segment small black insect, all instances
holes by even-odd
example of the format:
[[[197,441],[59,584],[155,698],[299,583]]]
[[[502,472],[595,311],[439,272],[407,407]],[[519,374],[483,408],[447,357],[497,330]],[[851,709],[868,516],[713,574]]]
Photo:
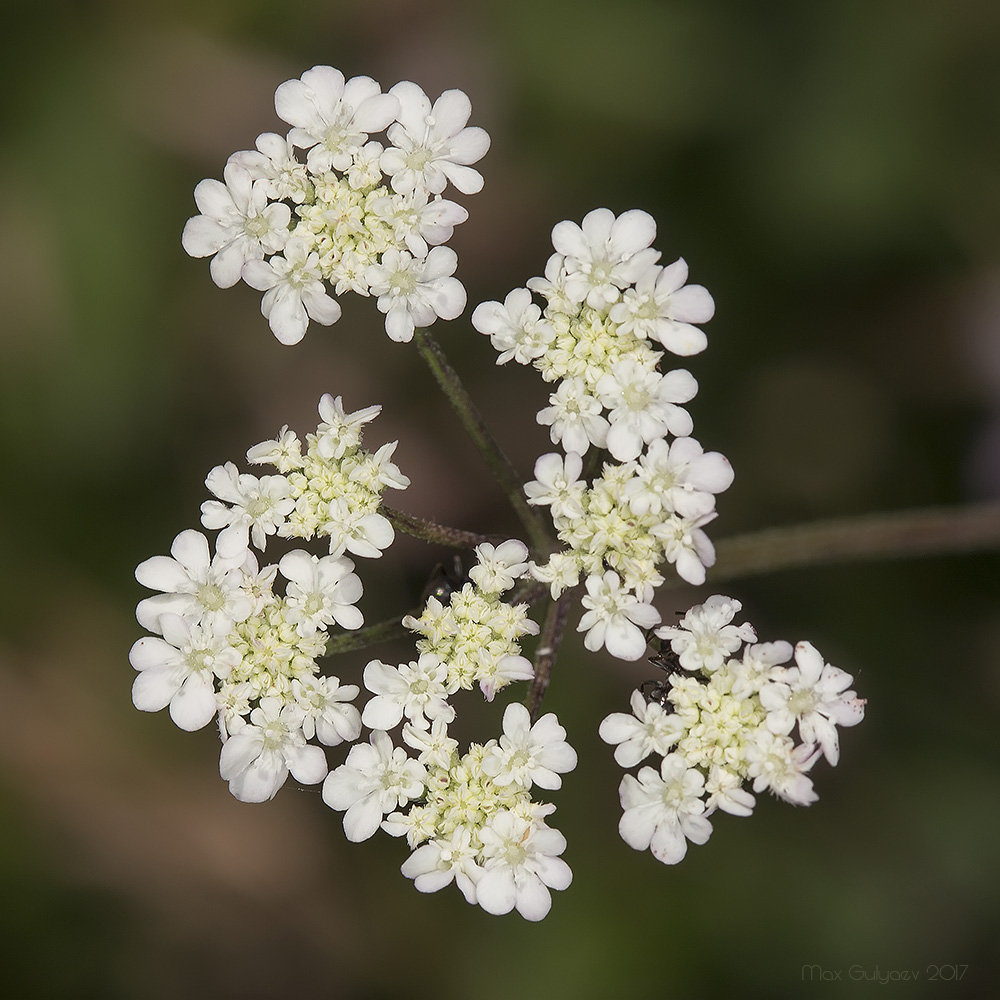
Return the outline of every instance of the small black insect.
[[[426,604],[429,597],[434,597],[443,604],[448,604],[453,593],[460,591],[469,580],[469,576],[464,567],[460,555],[454,554],[450,567],[440,562],[435,566],[421,596],[421,604]]]
[[[648,703],[657,703],[668,715],[674,711],[674,707],[669,698],[672,689],[671,674],[681,671],[678,655],[666,647],[648,658],[652,664],[666,672],[667,677],[649,680],[642,683],[638,689]]]

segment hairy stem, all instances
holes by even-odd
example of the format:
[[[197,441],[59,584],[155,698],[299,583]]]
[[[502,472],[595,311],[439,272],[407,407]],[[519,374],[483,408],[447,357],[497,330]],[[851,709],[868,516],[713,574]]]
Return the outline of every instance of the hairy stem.
[[[1000,503],[991,503],[918,509],[826,520],[784,528],[773,528],[720,540],[717,544],[717,564],[709,573],[713,582],[732,579],[789,568],[868,559],[903,557],[995,549],[1000,547]]]
[[[381,622],[335,636],[329,639],[323,657],[328,657],[407,637],[412,637],[413,633],[401,624],[403,615],[388,619]],[[417,616],[421,613],[420,608],[406,613]]]
[[[461,549],[473,549],[478,545],[485,542],[499,544],[505,540],[505,536],[497,535],[487,535],[447,526],[381,505],[378,511],[384,516],[400,531],[427,542],[439,544]]]
[[[573,595],[573,591],[565,591],[557,601],[550,602],[535,654],[534,669],[534,676],[525,701],[532,724],[536,721],[544,695],[548,687],[551,669],[561,642]]]
[[[514,467],[499,446],[455,371],[450,365],[440,347],[427,330],[419,328],[415,331],[414,339],[417,349],[460,418],[462,424],[504,491],[528,535],[531,546],[537,555],[544,556],[553,548],[550,533],[537,511],[528,504],[523,493],[523,484]]]

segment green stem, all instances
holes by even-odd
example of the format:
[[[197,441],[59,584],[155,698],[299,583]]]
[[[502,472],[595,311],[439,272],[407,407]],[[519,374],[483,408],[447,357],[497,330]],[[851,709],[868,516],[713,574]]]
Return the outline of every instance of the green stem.
[[[345,632],[329,639],[323,657],[328,657],[378,644],[408,637],[412,637],[413,633],[401,624],[401,618],[406,616],[398,616],[352,631]],[[417,616],[421,613],[420,608],[406,613]]]
[[[512,464],[500,448],[457,374],[448,362],[440,347],[427,330],[419,328],[415,332],[414,339],[417,349],[455,410],[462,424],[504,491],[527,533],[532,548],[537,556],[544,558],[555,546],[545,523],[536,510],[528,504],[523,492],[523,484]]]
[[[710,580],[716,582],[789,568],[870,559],[956,553],[1000,548],[1000,503],[994,503],[928,508],[827,520],[784,528],[773,528],[720,540],[716,545],[717,563],[709,572]]]
[[[574,592],[567,590],[555,601],[550,602],[535,653],[534,676],[525,701],[532,724],[537,719],[541,704],[549,683],[551,668],[555,660],[561,642]]]
[[[486,535],[447,526],[414,515],[381,505],[378,511],[384,516],[400,531],[427,542],[463,549],[474,549],[477,545],[487,542],[498,544],[506,540],[504,535]]]

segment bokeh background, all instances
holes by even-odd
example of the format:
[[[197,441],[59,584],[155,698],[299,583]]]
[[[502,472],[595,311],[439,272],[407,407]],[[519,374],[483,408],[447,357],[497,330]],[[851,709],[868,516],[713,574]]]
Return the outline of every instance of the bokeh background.
[[[217,776],[217,740],[131,708],[134,566],[197,521],[205,473],[286,424],[309,431],[321,392],[342,393],[351,408],[384,403],[367,441],[400,440],[397,458],[414,483],[397,505],[462,527],[515,532],[505,504],[410,348],[388,342],[372,302],[344,296],[344,319],[289,350],[273,340],[248,287],[221,291],[179,245],[194,185],[262,131],[282,129],[271,104],[275,86],[322,62],[390,84],[412,78],[431,95],[460,86],[493,138],[483,193],[463,200],[473,214],[453,240],[471,303],[499,297],[544,267],[552,224],[600,206],[651,211],[665,260],[682,255],[718,301],[708,352],[690,362],[702,389],[692,409],[699,439],[732,458],[738,479],[721,501],[714,537],[830,516],[995,498],[1000,494],[1000,11],[992,0],[831,0],[715,0],[327,2],[76,2],[9,5],[2,39],[0,420],[6,453],[0,664],[0,955],[8,995],[59,997],[544,997],[800,995],[807,964],[841,975],[827,996],[890,989],[852,976],[918,970],[905,996],[988,995],[996,979],[1000,582],[992,553],[816,567],[727,583],[764,638],[811,639],[869,698],[868,719],[844,736],[841,766],[816,768],[820,802],[806,810],[763,799],[751,820],[719,815],[713,838],[672,869],[626,847],[617,836],[619,772],[595,731],[603,715],[623,708],[645,669],[585,655],[575,633],[565,644],[546,703],[568,727],[581,762],[555,799],[576,880],[540,926],[471,909],[453,888],[425,898],[397,873],[406,849],[385,837],[351,846],[315,789],[286,788],[266,807],[237,804]],[[494,351],[463,319],[435,330],[521,470],[549,445],[533,417],[546,395],[534,373],[494,367]],[[405,539],[380,564],[364,564],[368,621],[412,605],[439,554]],[[963,982],[927,982],[935,965],[968,965]],[[674,591],[658,602],[669,613],[712,591]],[[497,705],[477,719],[481,739],[498,730]],[[337,671],[360,676],[364,652]]]

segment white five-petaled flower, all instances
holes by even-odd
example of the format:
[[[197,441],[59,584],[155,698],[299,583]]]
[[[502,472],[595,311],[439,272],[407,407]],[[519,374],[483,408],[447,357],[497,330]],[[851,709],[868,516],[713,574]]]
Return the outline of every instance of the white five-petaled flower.
[[[482,543],[475,548],[478,564],[469,571],[469,578],[480,590],[486,593],[499,594],[512,588],[516,580],[521,578],[527,570],[528,562],[528,549],[524,543],[516,539],[510,539],[497,546],[487,543]]]
[[[649,214],[640,210],[630,210],[617,217],[607,208],[598,208],[585,215],[581,226],[569,221],[559,222],[552,231],[553,246],[563,256],[566,273],[564,284],[566,293],[573,302],[579,303],[586,300],[588,305],[598,309],[617,299],[623,289],[636,281],[647,269],[655,264],[661,254],[649,247],[656,234],[656,223]]]
[[[549,453],[538,458],[534,467],[535,480],[525,483],[524,491],[530,505],[551,505],[553,517],[581,517],[583,513],[583,497],[586,491],[586,483],[580,479],[583,464],[581,455],[576,452],[570,452],[564,456],[556,453]]]
[[[294,127],[288,137],[289,141],[300,148],[309,150],[307,164],[311,173],[322,174],[332,168],[344,172],[351,166],[355,155],[366,144],[369,134],[382,131],[393,121],[399,111],[399,100],[390,94],[382,94],[379,84],[369,77],[355,77],[345,82],[343,72],[329,66],[316,66],[302,74],[301,78],[284,82],[275,91],[275,107],[279,116]]]
[[[526,919],[535,921],[543,919],[551,907],[550,889],[565,890],[572,881],[572,869],[558,856],[565,850],[566,840],[561,833],[538,822],[532,822],[508,810],[500,810],[491,817],[487,825],[480,830],[485,870],[476,884],[476,898],[481,907],[491,914],[504,914],[515,908]]]
[[[340,318],[341,308],[338,302],[327,294],[320,269],[318,253],[310,251],[305,239],[294,236],[289,238],[283,249],[283,255],[276,255],[267,260],[250,260],[243,266],[242,275],[244,281],[253,288],[265,292],[261,304],[261,310],[275,336],[282,344],[293,345],[299,342],[305,334],[310,319],[328,327]]]
[[[622,587],[618,574],[609,570],[603,576],[593,575],[586,580],[587,595],[582,598],[582,605],[588,609],[579,622],[578,631],[586,632],[584,644],[588,650],[595,651],[603,646],[614,656],[624,660],[637,660],[642,656],[647,644],[643,631],[659,623],[660,615],[651,604],[640,602],[634,594]]]
[[[527,789],[533,784],[546,789],[557,789],[561,787],[560,774],[573,770],[577,763],[577,753],[565,740],[566,732],[553,713],[545,715],[532,725],[527,707],[513,702],[505,710],[503,720],[503,734],[496,749],[483,762],[483,771],[492,777],[495,784],[503,786],[513,784]]]
[[[324,779],[329,770],[323,748],[307,744],[302,729],[304,713],[297,705],[283,704],[280,698],[269,697],[260,699],[259,706],[250,713],[250,721],[224,743],[220,758],[220,776],[229,782],[230,790],[239,801],[260,802],[271,799],[283,785],[290,773],[303,784],[315,784]]]
[[[485,335],[490,336],[492,345],[499,352],[496,364],[501,365],[512,359],[523,365],[543,355],[555,337],[555,331],[547,321],[541,319],[541,309],[531,301],[531,292],[526,288],[517,288],[508,293],[503,303],[492,301],[481,303],[474,310],[471,319],[474,328]]]
[[[756,631],[747,623],[738,626],[730,623],[743,606],[738,600],[714,594],[703,603],[692,608],[686,613],[677,626],[662,626],[656,630],[656,635],[662,639],[669,639],[673,653],[678,654],[680,666],[689,671],[701,670],[710,673],[721,667],[727,655],[736,651],[743,642],[753,643],[756,639]]]
[[[799,642],[795,648],[796,667],[783,668],[775,672],[775,680],[764,685],[760,692],[761,703],[768,712],[767,723],[769,730],[780,735],[787,735],[797,721],[801,739],[807,744],[818,744],[831,765],[837,765],[839,758],[839,742],[836,726],[854,726],[863,719],[865,700],[858,698],[853,690],[848,690],[853,680],[851,675],[825,662],[818,650],[809,642]]]
[[[602,449],[608,442],[609,426],[608,421],[602,414],[602,403],[589,392],[585,380],[578,377],[561,380],[557,390],[549,396],[550,406],[544,408],[537,413],[536,419],[539,424],[550,426],[550,437],[553,443],[560,444],[567,453],[586,454],[591,444]]]
[[[480,127],[465,127],[472,110],[469,98],[460,90],[447,90],[432,104],[419,85],[404,80],[391,88],[389,93],[398,99],[400,108],[396,123],[388,128],[387,135],[393,146],[386,149],[380,160],[381,169],[390,176],[393,190],[406,195],[421,185],[434,194],[440,194],[449,182],[465,195],[480,191],[484,183],[481,174],[470,166],[486,154],[490,144],[489,135]]]
[[[449,704],[448,666],[432,653],[423,653],[417,661],[393,666],[374,659],[364,669],[365,687],[375,695],[365,706],[361,721],[371,729],[388,730],[399,724],[404,714],[415,728],[428,729],[438,718],[447,724],[455,718],[454,708]]]
[[[688,840],[696,844],[704,844],[712,833],[712,825],[705,816],[704,789],[704,776],[700,770],[690,767],[682,754],[673,753],[663,758],[659,773],[651,767],[642,767],[636,777],[625,775],[620,786],[620,798],[624,811],[618,830],[627,844],[637,850],[650,849],[654,857],[666,864],[676,864],[685,857]]]
[[[235,624],[246,619],[253,612],[253,604],[242,588],[243,576],[238,563],[219,554],[212,556],[206,537],[198,531],[187,529],[176,536],[171,546],[171,556],[153,556],[136,567],[135,576],[140,585],[163,592],[140,602],[136,610],[137,621],[144,627],[154,632],[160,632],[159,618],[164,613],[172,613],[201,624],[215,634],[226,635]]]
[[[361,510],[352,509],[346,497],[338,497],[330,502],[327,521],[322,524],[321,530],[330,537],[330,555],[339,555],[346,551],[364,558],[379,558],[387,547],[392,544],[395,534],[392,524],[382,515],[376,512],[366,513]]]
[[[225,635],[217,635],[174,614],[164,613],[159,617],[163,638],[148,636],[138,640],[131,649],[129,659],[138,674],[133,685],[132,694],[134,706],[143,711],[158,711],[169,705],[171,718],[182,730],[193,731],[203,728],[216,715],[215,677],[224,678],[241,662],[241,655],[229,645]]]
[[[675,713],[668,714],[660,704],[646,700],[641,691],[635,690],[631,697],[632,714],[612,713],[603,720],[599,729],[600,737],[609,744],[617,744],[614,755],[619,765],[626,768],[633,767],[652,753],[666,756],[685,730],[684,722]]]
[[[694,427],[689,413],[676,404],[690,401],[697,394],[697,382],[686,370],[675,370],[664,375],[646,368],[634,359],[630,358],[617,363],[597,382],[595,393],[609,413],[610,427],[607,432],[607,447],[615,458],[624,462],[638,457],[645,444],[664,438],[668,432],[678,436],[688,436]]]
[[[353,742],[361,733],[361,719],[357,708],[349,703],[359,694],[359,688],[355,685],[341,685],[337,676],[318,676],[292,680],[291,689],[295,702],[303,712],[303,735],[310,740],[314,735],[326,746],[336,746],[343,742]]]
[[[229,462],[222,466],[217,466],[206,477],[206,486],[220,500],[206,501],[202,504],[202,523],[205,527],[222,530],[217,539],[217,550],[223,558],[236,558],[247,549],[251,537],[255,547],[262,551],[266,548],[266,536],[274,534],[295,506],[288,481],[283,475],[258,477],[248,474],[240,474],[234,463]]]
[[[239,151],[230,155],[229,161],[246,169],[254,180],[265,180],[268,197],[276,201],[287,199],[299,204],[306,200],[313,190],[305,165],[296,158],[294,144],[284,137],[275,133],[261,133],[255,141],[256,149]]]
[[[625,288],[622,301],[611,307],[610,318],[619,325],[620,333],[634,332],[638,336],[654,339],[677,356],[689,356],[703,351],[707,345],[706,335],[693,324],[707,322],[714,315],[714,302],[706,289],[699,285],[685,285],[688,274],[687,264],[682,258],[667,267],[651,266],[637,278],[634,288]]]
[[[453,830],[449,836],[437,838],[417,848],[401,866],[401,872],[405,877],[413,879],[415,888],[422,892],[435,892],[454,881],[468,902],[474,904],[476,900],[476,884],[484,871],[476,861],[478,850],[472,843],[472,831],[468,826],[460,825]]]
[[[346,835],[353,843],[369,839],[378,829],[383,816],[423,794],[426,771],[423,765],[409,758],[402,747],[394,747],[387,733],[377,730],[371,733],[369,744],[354,744],[345,762],[327,776],[322,793],[324,802],[333,809],[345,812],[343,823]]]
[[[625,492],[631,509],[640,516],[650,512],[672,511],[685,518],[696,518],[713,511],[715,502],[714,495],[727,489],[733,481],[733,470],[727,459],[718,452],[705,453],[698,441],[690,437],[679,437],[668,444],[665,439],[654,439],[640,458],[636,477],[626,483]]]
[[[449,248],[438,246],[431,249],[425,258],[416,258],[406,251],[391,248],[385,251],[379,264],[371,265],[364,274],[372,295],[378,296],[377,308],[386,315],[385,328],[390,338],[399,342],[411,341],[416,326],[427,327],[440,318],[448,320],[457,318],[465,308],[466,294],[464,287],[453,275],[458,263],[457,254]]]
[[[358,629],[363,623],[362,613],[354,606],[363,594],[361,579],[353,572],[354,562],[343,556],[320,558],[303,550],[294,550],[285,554],[278,563],[279,572],[289,581],[286,591],[286,620],[296,625],[296,631],[303,636],[313,635],[319,628],[325,629],[335,623],[346,629]]]
[[[318,409],[321,420],[316,432],[317,449],[321,457],[327,459],[334,458],[339,459],[348,451],[354,450],[360,445],[363,425],[375,419],[381,411],[381,404],[376,404],[348,414],[344,408],[341,396],[334,397],[326,392],[320,399]]]
[[[202,214],[187,220],[182,237],[182,244],[186,252],[193,257],[213,256],[210,265],[211,276],[218,286],[225,288],[237,284],[246,262],[261,261],[264,255],[281,251],[289,237],[290,208],[282,203],[267,203],[267,181],[254,181],[249,171],[231,160],[224,169],[225,184],[213,179],[202,180],[195,189],[195,200]]]

